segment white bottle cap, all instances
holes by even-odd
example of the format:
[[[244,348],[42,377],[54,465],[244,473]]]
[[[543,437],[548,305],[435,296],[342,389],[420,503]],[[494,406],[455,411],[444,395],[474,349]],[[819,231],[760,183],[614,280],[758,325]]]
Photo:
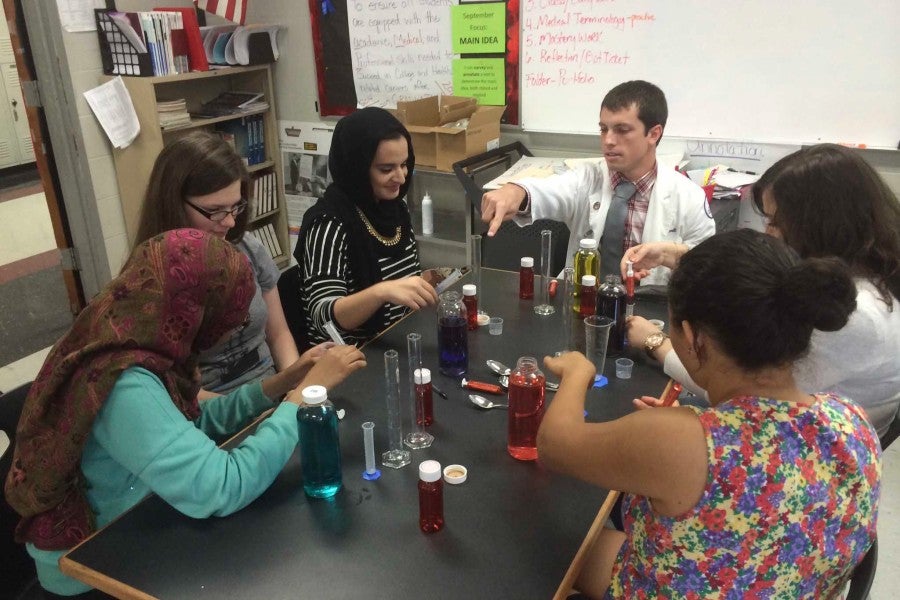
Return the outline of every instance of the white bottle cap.
[[[533,268],[534,264],[534,260],[533,257],[522,257],[520,261],[520,266],[523,267],[529,268]]]
[[[596,249],[598,246],[598,242],[592,238],[585,238],[580,240],[580,248],[585,249]]]
[[[319,404],[327,400],[327,391],[325,387],[320,385],[314,385],[303,388],[302,392],[302,396],[304,403],[311,405]]]
[[[588,287],[596,287],[596,277],[593,275],[583,275],[581,285]]]
[[[444,481],[449,484],[456,485],[464,483],[467,478],[467,469],[465,466],[457,464],[446,466],[443,471],[444,475]]]
[[[420,463],[419,468],[419,478],[423,481],[428,482],[432,482],[440,480],[442,475],[441,466],[439,462],[434,460],[427,460]]]
[[[414,380],[415,384],[426,384],[431,382],[431,376],[430,369],[423,368],[421,369],[415,369],[414,374]]]
[[[462,286],[462,291],[464,296],[473,296],[477,295],[477,289],[475,284],[466,284]]]
[[[626,276],[629,277],[633,277],[634,275],[633,266],[633,262],[631,261],[626,261]]]

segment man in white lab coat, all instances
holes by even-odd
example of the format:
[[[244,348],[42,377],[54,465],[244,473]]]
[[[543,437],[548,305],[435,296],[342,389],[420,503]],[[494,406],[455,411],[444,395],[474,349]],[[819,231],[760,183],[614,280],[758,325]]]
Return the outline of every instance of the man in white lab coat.
[[[481,208],[482,220],[489,223],[488,236],[493,236],[503,221],[512,219],[521,227],[539,219],[549,219],[564,222],[570,230],[567,265],[571,266],[581,238],[592,238],[600,242],[601,260],[601,275],[620,274],[620,260],[627,249],[643,242],[666,241],[691,248],[715,233],[715,225],[703,190],[674,169],[658,166],[656,148],[662,136],[667,117],[667,104],[663,92],[653,84],[643,81],[629,81],[615,87],[604,97],[599,114],[600,139],[605,161],[585,164],[562,174],[543,179],[524,179],[484,194]],[[666,285],[671,270],[658,266],[641,281],[641,285]]]

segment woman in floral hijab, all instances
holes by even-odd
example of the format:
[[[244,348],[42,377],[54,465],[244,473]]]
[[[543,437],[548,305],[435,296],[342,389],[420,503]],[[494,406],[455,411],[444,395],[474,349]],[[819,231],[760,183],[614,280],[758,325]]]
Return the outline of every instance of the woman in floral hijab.
[[[16,532],[35,559],[41,584],[50,592],[72,596],[88,588],[58,572],[58,556],[153,491],[185,514],[200,517],[229,514],[248,504],[269,486],[297,444],[296,403],[283,402],[259,429],[232,452],[219,449],[208,435],[221,435],[240,428],[299,383],[332,385],[366,363],[357,349],[345,347],[330,349],[302,379],[287,371],[198,405],[196,396],[200,386],[196,356],[244,323],[255,286],[248,260],[229,243],[193,229],[168,231],[138,246],[122,271],[80,314],[69,332],[54,346],[29,393],[17,431],[15,453],[5,489],[7,501],[23,517]],[[250,462],[242,448],[252,448],[263,460]],[[226,472],[236,469],[239,477],[226,479]]]

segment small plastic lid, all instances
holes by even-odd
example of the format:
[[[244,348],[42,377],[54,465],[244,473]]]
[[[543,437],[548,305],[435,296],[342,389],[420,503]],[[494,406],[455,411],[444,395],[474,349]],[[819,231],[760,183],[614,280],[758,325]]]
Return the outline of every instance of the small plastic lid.
[[[490,320],[490,316],[484,313],[479,313],[477,317],[477,321],[479,326],[484,326],[489,324]]]
[[[319,404],[327,400],[327,390],[324,386],[318,385],[313,385],[304,388],[301,393],[304,403],[311,405]]]
[[[421,369],[415,369],[414,374],[414,380],[415,384],[425,384],[431,382],[431,374],[430,369],[423,368]]]
[[[439,462],[434,460],[427,460],[420,463],[419,468],[419,477],[422,481],[429,482],[437,481],[441,479],[441,466]]]
[[[464,483],[467,478],[467,469],[465,466],[457,464],[453,464],[443,468],[443,478],[446,483],[456,485]]]
[[[593,275],[583,275],[581,285],[589,287],[596,287],[596,277]]]
[[[592,238],[585,238],[580,240],[580,248],[585,249],[596,249],[598,246],[598,242]]]
[[[529,257],[525,256],[527,257],[522,257],[520,260],[520,266],[522,267],[529,268],[533,268],[534,264],[534,259],[533,257]]]
[[[466,284],[462,286],[462,291],[464,296],[475,296],[477,292],[476,284]]]

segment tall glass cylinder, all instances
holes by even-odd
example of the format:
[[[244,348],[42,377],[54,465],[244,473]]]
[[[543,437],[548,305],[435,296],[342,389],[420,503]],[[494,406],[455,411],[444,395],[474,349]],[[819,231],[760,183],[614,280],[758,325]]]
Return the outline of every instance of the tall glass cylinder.
[[[388,416],[388,432],[389,450],[382,454],[382,464],[387,467],[394,468],[400,468],[410,463],[411,459],[409,451],[403,448],[399,383],[399,356],[397,350],[389,350],[384,353],[385,373],[385,393]]]
[[[473,278],[472,283],[474,283],[479,294],[483,294],[483,289],[481,283],[482,247],[482,235],[478,234],[470,235],[470,247],[472,266],[472,272]],[[483,305],[478,312],[481,313],[485,312]]]
[[[552,232],[549,230],[542,230],[541,235],[541,255],[539,293],[540,303],[534,307],[535,314],[546,316],[554,314],[555,308],[549,303],[549,282],[552,277],[551,272],[552,244]]]
[[[407,336],[409,377],[410,432],[404,437],[404,444],[413,449],[427,448],[431,445],[434,439],[432,435],[424,431],[424,421],[419,425],[417,415],[424,412],[423,407],[417,407],[417,403],[423,400],[416,395],[415,382],[415,371],[422,368],[421,349],[421,335],[417,333],[409,333]]]
[[[578,349],[577,341],[575,337],[574,324],[575,320],[573,310],[575,287],[575,271],[574,267],[565,267],[563,271],[563,290],[561,308],[563,319],[563,328],[562,351],[568,351]]]

